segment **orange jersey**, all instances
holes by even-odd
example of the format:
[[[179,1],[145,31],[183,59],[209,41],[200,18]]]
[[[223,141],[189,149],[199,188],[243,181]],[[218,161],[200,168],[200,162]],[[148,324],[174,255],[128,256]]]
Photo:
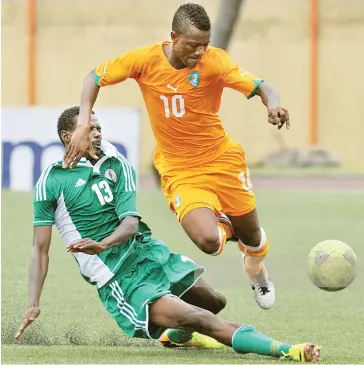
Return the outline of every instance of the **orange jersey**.
[[[155,157],[155,164],[160,173],[175,169],[197,166],[212,161],[226,151],[229,145],[229,138],[218,115],[222,93],[225,86],[241,92],[248,98],[254,96],[257,88],[263,80],[238,67],[224,50],[212,47],[208,48],[198,64],[193,68],[176,69],[170,64],[163,51],[164,42],[133,50],[98,66],[95,70],[95,81],[98,86],[112,85],[123,81],[128,78],[132,78],[136,80],[143,94],[157,146]]]

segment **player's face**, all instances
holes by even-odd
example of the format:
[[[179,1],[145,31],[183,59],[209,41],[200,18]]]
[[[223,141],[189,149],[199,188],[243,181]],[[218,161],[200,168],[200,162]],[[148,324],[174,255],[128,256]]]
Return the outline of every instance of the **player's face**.
[[[101,127],[96,116],[94,115],[92,115],[90,123],[90,136],[91,142],[97,153],[99,153],[101,149],[101,145],[102,137]]]
[[[211,31],[202,31],[192,25],[186,32],[180,35],[177,35],[172,31],[171,36],[173,43],[173,52],[175,57],[179,60],[187,67],[192,68],[196,66],[205,52],[210,42],[211,35]]]

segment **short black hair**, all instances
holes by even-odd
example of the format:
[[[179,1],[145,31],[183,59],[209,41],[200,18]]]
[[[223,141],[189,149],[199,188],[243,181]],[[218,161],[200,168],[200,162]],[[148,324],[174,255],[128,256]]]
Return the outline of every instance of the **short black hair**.
[[[179,7],[174,15],[172,23],[172,30],[177,34],[182,34],[187,31],[188,27],[192,25],[200,30],[205,31],[209,31],[211,28],[211,23],[209,17],[204,9],[201,5],[193,3],[186,3]]]
[[[64,144],[61,135],[62,130],[69,131],[73,131],[75,128],[77,120],[76,118],[78,117],[80,111],[80,107],[79,106],[75,106],[70,108],[65,109],[59,117],[58,120],[57,127],[57,131],[60,139],[63,144]],[[92,114],[94,114],[94,111],[92,111]]]

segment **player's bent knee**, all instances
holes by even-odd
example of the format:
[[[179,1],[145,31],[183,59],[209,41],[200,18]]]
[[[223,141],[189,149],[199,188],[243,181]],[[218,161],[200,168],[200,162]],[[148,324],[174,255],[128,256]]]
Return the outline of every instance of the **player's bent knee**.
[[[261,244],[262,236],[262,231],[261,227],[257,227],[249,230],[239,235],[240,240],[247,246],[253,247],[257,247]]]
[[[220,249],[221,243],[219,235],[217,234],[209,233],[211,234],[202,234],[193,239],[194,242],[204,253],[209,254],[214,254]]]
[[[226,297],[222,294],[218,292],[215,291],[214,293],[214,297],[213,302],[212,304],[215,310],[214,309],[213,313],[218,313],[224,309],[226,307],[227,303]]]
[[[225,296],[219,292],[211,288],[210,292],[204,294],[203,300],[201,305],[198,304],[196,305],[207,310],[215,314],[219,313],[220,312],[225,308],[227,304],[227,300]]]

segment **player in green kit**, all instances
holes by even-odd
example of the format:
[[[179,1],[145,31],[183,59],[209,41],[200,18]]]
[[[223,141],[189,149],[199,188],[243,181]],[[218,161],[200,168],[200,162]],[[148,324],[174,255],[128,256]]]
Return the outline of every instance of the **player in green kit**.
[[[62,168],[62,161],[53,164],[46,169],[39,179],[34,191],[34,242],[29,271],[29,300],[28,307],[15,338],[20,339],[24,331],[40,313],[39,303],[43,285],[48,269],[48,253],[51,241],[52,225],[55,224],[69,252],[73,254],[79,266],[81,274],[88,283],[96,285],[101,301],[105,308],[114,318],[121,329],[130,337],[148,338],[158,340],[167,328],[175,328],[169,337],[171,343],[178,346],[194,340],[194,336],[213,341],[217,347],[224,345],[230,346],[238,353],[255,353],[268,356],[288,358],[295,361],[310,362],[320,359],[320,348],[312,344],[290,345],[276,341],[262,334],[247,324],[234,324],[220,320],[215,314],[224,308],[226,299],[200,278],[205,270],[185,256],[171,252],[163,241],[153,238],[150,229],[141,219],[136,206],[136,186],[135,171],[128,162],[112,145],[102,141],[101,127],[94,113],[91,120],[90,138],[99,158],[94,161],[87,153],[73,169]],[[61,141],[67,146],[76,127],[79,111],[78,106],[64,111],[58,120],[58,131]],[[181,339],[180,333],[189,334],[188,338]]]

